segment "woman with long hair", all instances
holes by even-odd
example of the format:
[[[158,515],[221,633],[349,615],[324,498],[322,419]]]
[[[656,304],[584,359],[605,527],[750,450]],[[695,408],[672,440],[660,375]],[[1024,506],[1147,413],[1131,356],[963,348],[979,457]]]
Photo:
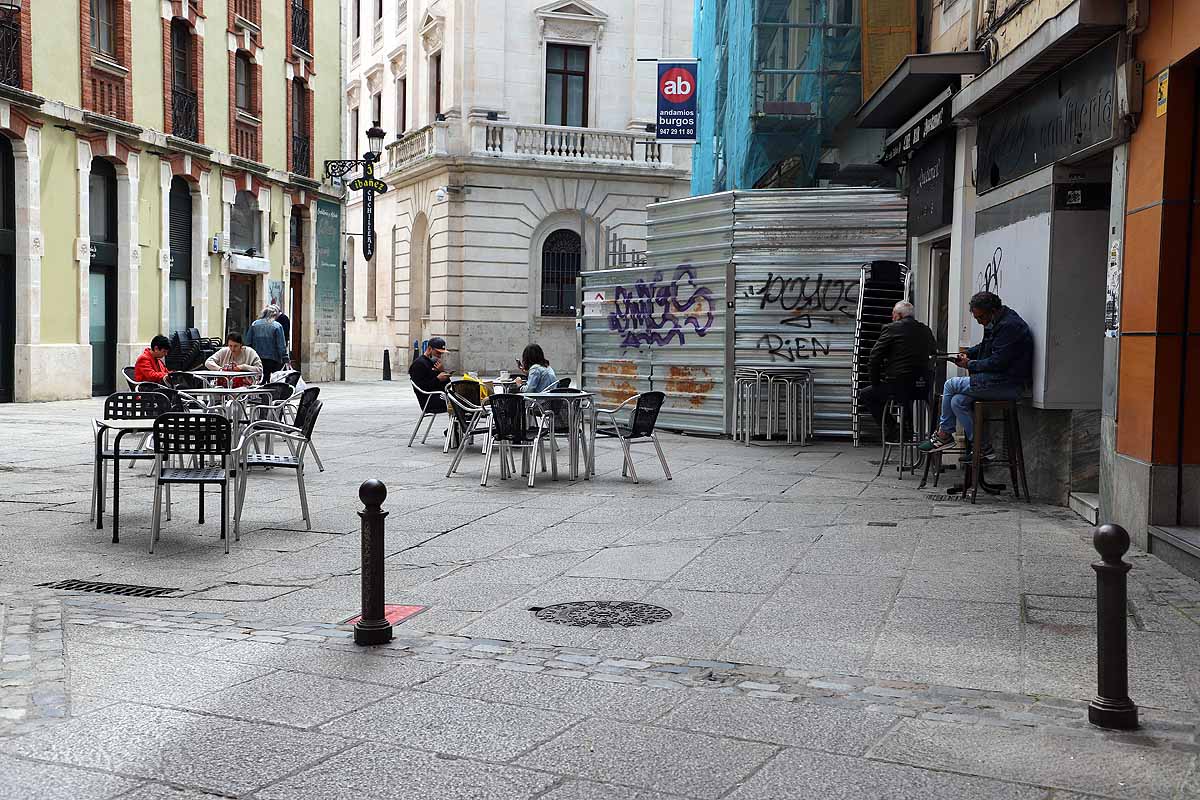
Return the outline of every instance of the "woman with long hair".
[[[536,393],[546,391],[553,387],[558,380],[553,369],[540,346],[534,342],[526,346],[518,363],[521,369],[527,372],[527,377],[524,382],[518,377],[517,382],[521,392]]]

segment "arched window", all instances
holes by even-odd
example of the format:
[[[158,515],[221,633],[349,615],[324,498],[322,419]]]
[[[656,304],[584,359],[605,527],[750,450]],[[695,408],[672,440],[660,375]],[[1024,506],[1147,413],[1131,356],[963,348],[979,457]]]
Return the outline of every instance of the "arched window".
[[[237,193],[231,212],[230,227],[230,241],[232,249],[236,252],[248,253],[253,249],[255,255],[263,255],[261,216],[256,195],[244,190]]]
[[[571,230],[561,229],[549,234],[542,247],[541,309],[541,316],[574,316],[576,308],[576,283],[580,271],[582,254],[582,243],[580,235]]]

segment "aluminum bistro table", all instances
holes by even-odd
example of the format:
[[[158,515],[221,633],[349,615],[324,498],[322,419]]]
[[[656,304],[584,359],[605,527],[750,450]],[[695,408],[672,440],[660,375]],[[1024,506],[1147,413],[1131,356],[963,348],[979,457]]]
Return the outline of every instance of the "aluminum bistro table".
[[[238,413],[231,416],[232,436],[236,443],[241,419],[246,413],[244,402],[249,396],[271,396],[273,390],[259,386],[257,387],[246,387],[228,388],[212,387],[203,389],[179,390],[182,394],[189,396],[210,396],[222,398],[222,407],[225,400],[237,406]],[[212,403],[207,404],[212,407]]]
[[[197,377],[205,381],[210,387],[217,381],[223,379],[240,378],[259,379],[262,373],[250,371],[214,370],[195,370],[183,373]]]
[[[100,454],[102,447],[103,431],[108,430],[115,431],[113,448],[115,454],[119,454],[121,440],[125,434],[133,432],[153,432],[155,419],[133,419],[131,420],[96,420],[97,430],[95,441],[97,472],[95,476],[98,484],[102,486],[100,472],[105,469]],[[113,478],[112,537],[112,543],[119,543],[119,490],[120,458],[115,461],[116,467]],[[103,495],[96,504],[96,530],[102,530],[103,526],[102,510],[103,506]]]
[[[586,419],[589,423],[592,436],[584,471],[584,480],[591,480],[593,458],[595,425],[593,395],[583,390],[573,390],[569,392],[551,392],[523,393],[522,396],[532,402],[556,400],[566,402],[568,414],[569,480],[579,479],[579,459],[583,433],[583,423]],[[583,405],[588,403],[587,418]],[[536,468],[536,457],[531,468]]]

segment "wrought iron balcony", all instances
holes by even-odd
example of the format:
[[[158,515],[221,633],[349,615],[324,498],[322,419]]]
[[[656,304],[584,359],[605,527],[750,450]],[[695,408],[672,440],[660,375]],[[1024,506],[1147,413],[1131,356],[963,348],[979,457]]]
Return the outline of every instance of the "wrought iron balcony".
[[[292,172],[299,175],[310,177],[312,173],[310,151],[310,140],[307,136],[293,135],[292,140]]]
[[[21,28],[19,22],[15,19],[0,19],[0,83],[19,88],[21,87]]]
[[[291,16],[292,21],[291,28],[291,42],[293,47],[311,53],[310,34],[310,14],[303,0],[290,0],[292,5]]]
[[[172,88],[172,134],[177,137],[199,142],[198,110],[197,93],[186,89]]]

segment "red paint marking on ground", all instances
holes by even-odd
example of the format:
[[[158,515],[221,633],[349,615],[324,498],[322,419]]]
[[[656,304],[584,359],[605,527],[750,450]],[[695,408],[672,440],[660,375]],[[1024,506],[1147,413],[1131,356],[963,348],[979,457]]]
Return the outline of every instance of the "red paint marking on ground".
[[[422,612],[428,608],[427,606],[417,605],[385,605],[385,617],[390,624],[396,625]],[[360,619],[362,615],[357,615],[345,621],[345,624],[356,624]]]

